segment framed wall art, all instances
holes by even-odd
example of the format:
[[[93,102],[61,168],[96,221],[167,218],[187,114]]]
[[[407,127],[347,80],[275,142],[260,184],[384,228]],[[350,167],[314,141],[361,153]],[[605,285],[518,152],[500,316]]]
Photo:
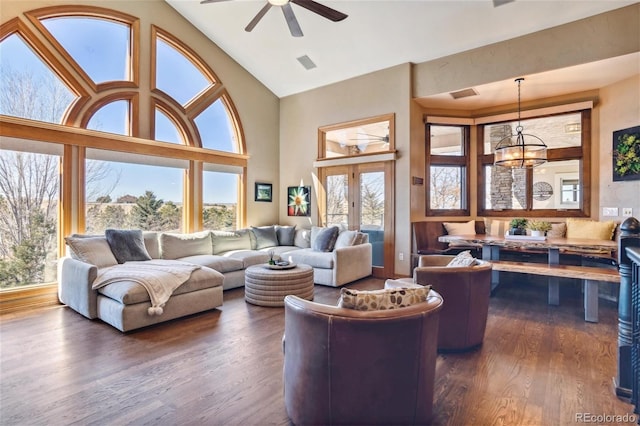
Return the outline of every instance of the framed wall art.
[[[287,208],[288,216],[311,216],[311,186],[292,186],[288,188],[287,195]]]
[[[272,202],[272,184],[268,183],[263,183],[255,182],[255,201],[264,202]]]
[[[613,132],[613,181],[617,181],[640,180],[640,126],[633,127]]]

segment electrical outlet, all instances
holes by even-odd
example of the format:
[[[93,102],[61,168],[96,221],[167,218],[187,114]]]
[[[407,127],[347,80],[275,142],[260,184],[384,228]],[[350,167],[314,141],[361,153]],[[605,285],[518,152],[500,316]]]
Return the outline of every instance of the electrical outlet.
[[[404,259],[404,254],[403,252],[399,252],[399,260],[403,261],[402,260]]]
[[[631,217],[633,213],[632,214],[633,209],[631,208],[622,208],[622,216],[625,217]]]
[[[618,208],[614,207],[603,207],[603,216],[618,216]]]

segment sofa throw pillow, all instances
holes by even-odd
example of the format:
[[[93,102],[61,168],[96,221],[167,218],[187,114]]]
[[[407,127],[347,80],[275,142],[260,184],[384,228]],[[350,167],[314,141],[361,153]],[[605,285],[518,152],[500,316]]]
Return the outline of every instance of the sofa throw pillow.
[[[175,260],[184,257],[191,256],[212,254],[212,240],[210,231],[203,231],[194,233],[182,234],[163,232],[160,236],[160,250],[163,259]]]
[[[88,237],[78,237],[70,236],[65,238],[65,241],[70,250],[70,256],[75,259],[94,265],[99,268],[113,266],[118,263],[105,237],[104,236]]]
[[[611,240],[613,237],[616,226],[615,222],[611,221],[603,221],[603,222],[591,220],[585,220],[568,218],[566,222],[567,229],[566,232],[566,238],[588,239]]]
[[[290,226],[283,226],[277,225],[275,226],[278,243],[279,246],[293,246],[294,244],[296,233],[296,225]]]
[[[448,235],[476,235],[475,226],[475,220],[470,220],[472,221],[462,223],[458,222],[444,222],[443,224],[445,228]]]
[[[564,238],[566,233],[566,223],[555,223],[551,224],[552,229],[548,231],[547,230],[546,236],[549,238]]]
[[[317,232],[316,238],[312,242],[312,248],[314,251],[325,252],[329,252],[333,251],[338,235],[340,229],[336,226],[331,226],[333,227],[324,228]]]
[[[256,245],[255,249],[260,250],[260,249],[278,246],[278,240],[276,231],[274,226],[253,227],[252,225],[251,229],[256,239]]]
[[[212,253],[215,255],[229,251],[244,250],[251,250],[250,230],[239,230],[234,232],[220,231],[212,231],[211,235],[212,241]]]
[[[431,286],[418,286],[420,287],[402,288],[394,288],[378,290],[358,290],[342,288],[340,298],[338,302],[338,307],[363,311],[387,310],[400,308],[409,306],[426,301]]]
[[[453,259],[447,264],[447,267],[466,267],[474,265],[476,263],[476,259],[469,253],[471,252],[467,250],[460,253]]]
[[[347,247],[354,245],[357,237],[358,231],[352,230],[344,230],[338,234],[335,244],[334,249],[340,248]]]
[[[143,235],[141,230],[127,230],[107,229],[105,232],[106,239],[118,263],[124,263],[128,261],[140,261],[151,260],[144,243]]]
[[[496,237],[503,237],[509,231],[510,225],[510,220],[489,220],[485,220],[485,224],[488,235]]]
[[[301,248],[310,248],[311,246],[310,242],[311,230],[309,229],[296,229],[294,240],[294,246]]]

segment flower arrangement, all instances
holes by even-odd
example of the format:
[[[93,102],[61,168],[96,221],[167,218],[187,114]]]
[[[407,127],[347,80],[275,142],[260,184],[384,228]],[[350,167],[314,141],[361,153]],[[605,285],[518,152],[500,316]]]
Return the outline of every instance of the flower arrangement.
[[[274,259],[274,252],[275,251],[271,250],[268,252],[269,258],[268,264],[271,265],[275,265],[276,263]]]
[[[533,231],[537,231],[546,232],[552,229],[552,227],[550,223],[546,221],[539,221],[533,220],[528,223],[527,228]]]

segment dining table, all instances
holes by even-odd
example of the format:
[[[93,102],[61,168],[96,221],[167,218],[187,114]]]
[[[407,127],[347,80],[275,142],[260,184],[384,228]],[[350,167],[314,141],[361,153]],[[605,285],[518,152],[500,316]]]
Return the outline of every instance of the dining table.
[[[468,235],[443,235],[437,238],[441,242],[445,242],[451,245],[476,245],[482,247],[482,260],[493,261],[499,261],[501,249],[522,250],[535,250],[546,251],[549,265],[560,265],[560,253],[596,256],[615,259],[618,246],[617,241],[582,238],[552,238],[544,236],[538,237],[523,235],[492,236],[485,234]],[[548,295],[548,304],[553,305],[559,305],[559,277],[549,276],[548,281],[549,286]],[[492,292],[499,284],[499,271],[492,271]]]

